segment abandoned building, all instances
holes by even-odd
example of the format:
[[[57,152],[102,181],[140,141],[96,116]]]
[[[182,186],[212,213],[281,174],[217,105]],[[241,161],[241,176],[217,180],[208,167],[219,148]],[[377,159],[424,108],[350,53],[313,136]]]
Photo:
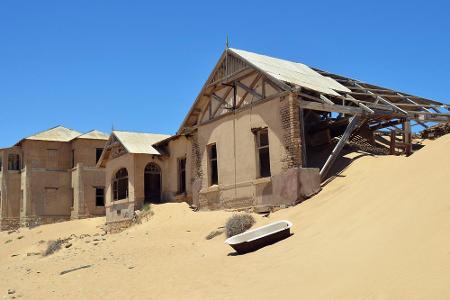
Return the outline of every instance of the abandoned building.
[[[180,170],[185,175],[186,158],[188,153],[186,139],[182,137],[171,142],[171,156],[159,149],[152,146],[159,142],[166,140],[171,136],[158,134],[117,131],[113,131],[98,162],[98,167],[105,168],[106,182],[105,188],[106,196],[106,212],[110,221],[128,219],[132,218],[135,210],[142,207],[146,203],[159,203],[173,201],[180,202],[184,201],[189,202],[190,186],[186,185],[187,176],[176,177]]]
[[[289,206],[300,202],[319,191],[331,168],[347,142],[382,153],[404,153],[408,155],[412,153],[411,126],[427,127],[428,122],[446,122],[450,119],[449,107],[440,102],[408,94],[330,73],[301,64],[241,50],[227,48],[221,56],[180,127],[176,135],[169,137],[159,135],[117,132],[113,132],[104,150],[98,166],[106,169],[106,211],[108,223],[121,222],[132,217],[135,210],[140,209],[145,202],[186,201],[199,209],[251,208],[262,211],[278,206]]]
[[[101,132],[94,130],[85,134],[59,126],[23,139],[11,148],[0,149],[0,224],[2,230],[16,227],[20,225],[27,226],[49,223],[74,218],[83,218],[104,215],[104,195],[105,179],[104,170],[96,168],[96,164],[99,159],[108,136]]]

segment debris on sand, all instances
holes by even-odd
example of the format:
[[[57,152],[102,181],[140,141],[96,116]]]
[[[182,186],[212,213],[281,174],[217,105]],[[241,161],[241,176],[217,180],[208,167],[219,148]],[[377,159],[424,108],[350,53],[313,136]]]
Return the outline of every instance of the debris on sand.
[[[93,266],[94,265],[84,265],[76,268],[65,270],[61,272],[60,271],[60,275],[62,275],[72,272],[83,269],[89,268]]]

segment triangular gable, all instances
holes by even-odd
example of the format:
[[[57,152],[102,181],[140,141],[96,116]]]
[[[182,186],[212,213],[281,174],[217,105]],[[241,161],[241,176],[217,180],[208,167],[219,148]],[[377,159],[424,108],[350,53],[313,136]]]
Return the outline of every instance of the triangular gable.
[[[107,140],[109,139],[109,135],[97,130],[93,130],[76,137],[76,139],[85,139],[102,140]]]
[[[291,90],[290,86],[274,78],[270,75],[259,69],[250,63],[245,59],[234,53],[232,49],[226,49],[222,54],[195,101],[179,129],[179,134],[185,127],[192,127],[212,114],[216,113],[220,115],[227,112],[232,104],[231,100],[234,96],[231,88],[226,85],[226,81],[231,81],[235,79],[243,80],[247,87],[252,85],[257,86],[262,86],[262,78],[256,78],[258,72],[264,74],[264,80],[271,84],[267,89],[273,93],[283,90]],[[237,95],[237,103],[242,98],[247,98],[248,92],[238,87],[240,90],[240,95]],[[217,88],[220,86],[221,88],[218,92]],[[262,89],[259,94],[263,94]]]
[[[162,155],[153,145],[161,141],[168,139],[170,135],[137,132],[117,131],[113,131],[110,136],[105,146],[97,166],[102,167],[106,166],[107,161],[121,156],[128,153],[135,154],[141,154]]]
[[[339,92],[351,92],[349,89],[332,78],[325,76],[303,64],[276,58],[242,50],[228,48],[223,53],[205,84],[180,128],[179,133],[186,127],[191,127],[215,118],[228,112],[232,109],[238,109],[262,99],[266,99],[278,93],[285,91],[296,91],[301,87],[334,96],[339,96]]]
[[[125,154],[129,153],[125,147],[115,135],[116,134],[112,133],[111,134],[103,149],[102,153],[97,164],[97,167],[106,167],[107,162],[111,159],[113,159],[121,156]]]

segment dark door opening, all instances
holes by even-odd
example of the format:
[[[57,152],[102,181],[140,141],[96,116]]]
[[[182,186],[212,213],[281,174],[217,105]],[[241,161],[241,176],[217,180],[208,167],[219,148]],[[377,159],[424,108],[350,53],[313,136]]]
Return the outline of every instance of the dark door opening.
[[[145,167],[144,178],[144,185],[145,203],[161,203],[161,171],[158,165],[154,163],[150,163]]]

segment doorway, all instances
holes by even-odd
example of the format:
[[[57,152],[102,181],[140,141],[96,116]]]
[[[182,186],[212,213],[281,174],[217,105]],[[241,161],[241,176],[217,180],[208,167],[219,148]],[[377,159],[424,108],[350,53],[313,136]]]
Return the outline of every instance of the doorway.
[[[153,163],[149,163],[145,168],[144,175],[144,190],[145,198],[144,203],[161,203],[161,169],[157,164]]]

